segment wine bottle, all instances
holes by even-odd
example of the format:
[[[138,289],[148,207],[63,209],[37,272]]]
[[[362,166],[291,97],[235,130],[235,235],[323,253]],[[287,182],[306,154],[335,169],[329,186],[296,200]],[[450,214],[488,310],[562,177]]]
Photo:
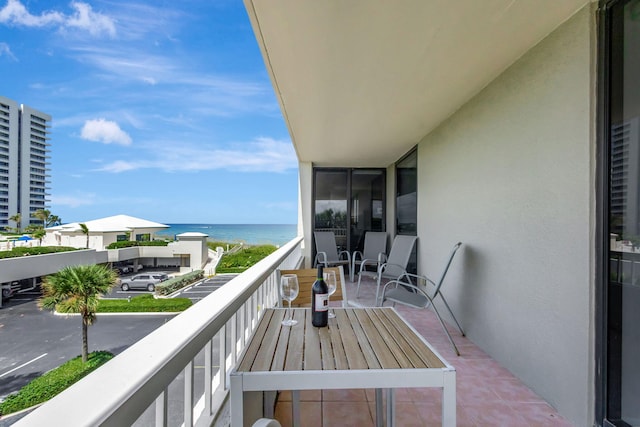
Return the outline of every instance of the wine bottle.
[[[328,323],[328,306],[329,290],[327,285],[323,278],[323,266],[319,264],[317,277],[312,287],[312,324],[316,327],[326,327]]]

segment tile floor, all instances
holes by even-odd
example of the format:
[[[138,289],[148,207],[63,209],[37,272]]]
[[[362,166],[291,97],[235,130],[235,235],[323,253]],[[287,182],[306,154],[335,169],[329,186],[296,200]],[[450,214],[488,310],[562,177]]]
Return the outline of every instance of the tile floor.
[[[514,427],[567,427],[573,425],[560,416],[553,408],[524,385],[506,369],[493,360],[479,348],[453,328],[449,328],[462,356],[456,355],[432,310],[417,310],[399,306],[395,306],[402,316],[413,325],[457,371],[457,426],[462,427],[493,427],[497,426]],[[374,390],[301,391],[301,423],[303,427],[347,426],[360,427],[375,426]],[[396,425],[404,427],[413,426],[441,426],[441,391],[437,389],[398,389],[396,393]],[[374,306],[375,288],[372,281],[361,285],[360,298],[355,299],[355,285],[347,281],[346,287],[349,300],[367,306]],[[285,427],[291,426],[291,394],[283,391],[279,396],[274,416]]]

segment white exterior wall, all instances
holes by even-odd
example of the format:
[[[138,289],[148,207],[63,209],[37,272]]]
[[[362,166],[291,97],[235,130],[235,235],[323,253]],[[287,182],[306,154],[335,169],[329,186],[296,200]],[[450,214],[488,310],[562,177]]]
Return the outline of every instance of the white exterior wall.
[[[594,77],[592,62],[595,55],[595,15],[586,7],[530,51],[420,143],[418,147],[418,210],[419,264],[422,273],[438,278],[452,245],[460,240],[465,244],[453,264],[443,290],[469,338],[522,380],[576,425],[587,426],[593,423],[594,318],[592,298],[594,288],[593,267],[593,213],[595,137],[593,133]]]
[[[8,198],[8,203],[0,203],[0,220],[7,223],[0,223],[0,227],[13,227],[17,226],[14,222],[7,219],[18,212],[18,155],[19,133],[19,116],[20,112],[18,104],[14,101],[4,97],[0,96],[0,102],[2,105],[0,117],[1,132],[9,136],[0,135],[0,147],[4,148],[0,152],[0,161],[9,163],[9,167],[3,166],[0,169],[7,170],[7,172],[0,172],[0,180],[2,193],[0,193],[0,198]],[[6,195],[2,194],[5,192],[9,193]]]
[[[21,166],[19,190],[22,228],[28,226],[31,222],[38,223],[30,214],[40,209],[46,209],[48,205],[48,197],[45,193],[49,190],[50,168],[48,164],[43,164],[42,160],[37,160],[34,156],[43,156],[34,152],[35,149],[44,150],[47,157],[49,150],[49,131],[51,116],[27,106],[21,104],[21,131],[20,140],[21,152],[19,161]],[[36,144],[43,144],[46,146],[38,149]],[[42,172],[33,172],[31,168],[36,168]],[[32,174],[39,178],[32,178]],[[43,135],[38,132],[43,132]]]
[[[94,250],[79,250],[75,251],[63,252],[52,254],[36,255],[21,257],[2,259],[0,261],[0,283],[34,277],[43,276],[56,273],[64,267],[78,265],[90,265],[104,263],[108,263],[108,255],[106,251],[98,252]]]
[[[298,235],[305,236],[301,246],[303,258],[304,256],[306,268],[311,268],[313,263],[312,253],[313,237],[313,171],[313,165],[309,162],[299,162],[298,168],[299,170],[299,195],[298,200],[299,204],[298,227]]]

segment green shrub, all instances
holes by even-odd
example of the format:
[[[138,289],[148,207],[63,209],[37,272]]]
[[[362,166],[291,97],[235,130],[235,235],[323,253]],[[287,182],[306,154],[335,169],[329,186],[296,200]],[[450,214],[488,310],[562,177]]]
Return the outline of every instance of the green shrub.
[[[97,312],[102,313],[129,312],[178,312],[186,310],[193,304],[191,300],[187,298],[160,298],[156,299],[153,295],[148,294],[131,298],[130,301],[127,299],[103,299],[99,300]]]
[[[216,269],[216,273],[241,273],[278,249],[272,245],[258,245],[245,247],[237,252],[223,255]]]
[[[115,356],[111,353],[103,351],[98,351],[89,354],[87,363],[83,365],[81,355],[75,358],[35,379],[23,387],[18,393],[8,396],[0,405],[0,415],[12,413],[38,404],[47,401],[67,388]]]
[[[55,253],[71,251],[82,250],[77,248],[61,246],[43,246],[41,247],[16,247],[9,251],[0,251],[0,259],[6,258],[10,258],[26,256],[33,255],[38,255]]]
[[[204,270],[197,270],[192,272],[179,276],[170,279],[163,282],[159,283],[155,286],[155,290],[158,295],[168,295],[193,283],[203,278],[204,276]]]
[[[152,241],[124,241],[114,242],[108,245],[106,249],[119,249],[131,247],[146,246],[167,246],[170,241],[162,240],[154,240]]]

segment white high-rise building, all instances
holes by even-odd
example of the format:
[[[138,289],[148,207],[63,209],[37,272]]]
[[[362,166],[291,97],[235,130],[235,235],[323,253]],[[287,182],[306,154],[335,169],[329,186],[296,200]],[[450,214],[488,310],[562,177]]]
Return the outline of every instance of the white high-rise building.
[[[16,227],[16,223],[8,218],[20,213],[21,220],[18,227],[23,228],[32,223],[41,223],[31,215],[39,209],[46,209],[49,201],[48,196],[50,171],[49,164],[49,131],[51,116],[25,105],[21,105],[10,99],[0,96],[0,230],[9,227]]]

